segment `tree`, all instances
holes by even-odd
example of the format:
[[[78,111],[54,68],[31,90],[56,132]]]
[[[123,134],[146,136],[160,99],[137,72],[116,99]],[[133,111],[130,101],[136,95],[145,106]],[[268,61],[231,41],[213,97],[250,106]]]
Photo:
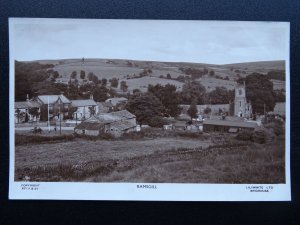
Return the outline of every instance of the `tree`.
[[[150,85],[148,87],[148,92],[150,92],[158,98],[162,103],[165,109],[164,113],[165,115],[175,117],[179,115],[181,111],[181,109],[179,106],[179,95],[176,91],[176,86],[171,84],[166,84],[168,85],[163,86],[159,84],[154,85],[156,86]]]
[[[85,75],[85,71],[81,70],[80,73],[80,77],[81,79],[85,79],[86,73]]]
[[[29,121],[29,117],[27,111],[25,114],[25,118],[24,122],[27,123]]]
[[[118,83],[119,83],[118,79],[114,77],[114,79],[113,77],[110,81],[111,83],[111,87],[113,87],[117,88],[118,87]]]
[[[162,104],[157,97],[156,97],[151,93],[147,92],[140,95],[132,95],[128,102],[127,101],[126,108],[127,110],[135,115],[139,124],[149,124],[149,123],[154,117],[158,117],[162,118],[163,114],[164,108]]]
[[[106,86],[107,84],[107,79],[106,78],[102,78],[102,81],[101,82],[103,86]]]
[[[139,89],[133,89],[133,94],[135,95],[139,95],[141,92],[141,90]]]
[[[209,73],[210,76],[214,76],[215,74],[214,70],[211,70]]]
[[[164,119],[163,118],[159,116],[155,116],[155,117],[150,118],[148,122],[148,125],[152,127],[156,127],[159,128],[164,127],[162,126],[166,124]]]
[[[79,89],[75,82],[69,82],[69,84],[67,94],[66,94],[69,99],[78,99],[80,97],[79,94]]]
[[[167,79],[171,79],[171,76],[168,72],[167,77]]]
[[[204,104],[204,103],[206,99],[206,91],[205,87],[201,85],[201,83],[194,80],[190,81],[189,79],[183,86],[181,94],[181,102],[185,104],[190,104],[194,101],[198,104]]]
[[[121,81],[120,85],[120,89],[124,92],[126,92],[128,89],[128,85],[127,87],[126,81]]]
[[[107,87],[100,85],[102,86],[96,86],[93,93],[94,100],[98,102],[104,102],[108,97],[108,92],[109,92],[108,88],[105,88]]]
[[[59,77],[59,73],[56,71],[54,71],[53,74],[53,78],[55,79]]]
[[[204,113],[207,114],[211,113],[211,108],[207,107],[204,109]]]
[[[198,113],[197,107],[195,102],[193,102],[190,106],[187,112],[188,114],[191,118],[192,119],[197,117],[197,113]]]
[[[30,113],[34,118],[38,119],[36,118],[40,115],[39,108],[35,108],[37,107],[33,108],[29,108],[28,113],[29,111],[29,115]]]
[[[94,73],[93,72],[89,72],[87,76],[87,79],[90,81],[94,80],[93,79]]]
[[[95,115],[96,114],[96,110],[95,107],[91,106],[89,107],[88,107],[90,114],[91,115]]]
[[[70,76],[71,79],[76,79],[77,77],[77,71],[73,71]]]
[[[74,114],[78,109],[78,107],[70,106],[68,110],[68,118],[70,119],[74,119]]]
[[[97,84],[99,83],[99,79],[98,78],[93,72],[89,72],[87,77],[89,81],[93,81],[96,85]]]
[[[18,119],[17,123],[20,123],[21,118],[21,114],[20,111],[21,113],[20,109],[16,109],[18,110],[15,110],[15,112],[17,115],[17,119]]]
[[[253,111],[253,113],[258,113],[263,114],[264,112],[264,107],[266,111],[266,112],[273,111],[276,103],[275,101],[276,99],[276,95],[273,89],[273,85],[272,81],[269,80],[266,75],[261,74],[257,73],[253,73],[244,78],[240,78],[237,82],[241,83],[245,82],[246,88],[246,97],[251,103]]]
[[[230,102],[234,101],[234,91],[232,90],[228,90],[224,87],[215,87],[217,88],[209,93],[208,92],[209,103],[212,104],[228,104]]]

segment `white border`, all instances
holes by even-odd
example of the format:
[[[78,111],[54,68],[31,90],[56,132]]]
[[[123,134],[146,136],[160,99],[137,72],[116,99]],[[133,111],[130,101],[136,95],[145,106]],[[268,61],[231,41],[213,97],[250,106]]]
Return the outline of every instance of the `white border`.
[[[286,149],[286,184],[188,184],[176,184],[156,183],[150,185],[156,185],[156,189],[150,188],[137,188],[137,185],[145,185],[137,183],[93,183],[71,182],[14,182],[14,160],[15,156],[14,147],[14,116],[9,116],[10,132],[10,154],[9,199],[27,199],[88,200],[125,200],[168,201],[291,201],[290,176],[290,22],[275,22],[283,24],[287,27],[286,36],[288,43],[286,51]],[[14,83],[14,24],[27,23],[71,23],[75,22],[84,23],[90,23],[94,20],[82,19],[51,19],[9,18],[9,25],[10,72],[9,81],[9,111],[10,115],[14,115]],[[260,190],[269,191],[267,192],[250,192],[251,186],[255,186]],[[270,23],[268,22],[244,22],[247,23]],[[236,21],[237,24],[243,21]],[[235,21],[226,21],[232,23]]]

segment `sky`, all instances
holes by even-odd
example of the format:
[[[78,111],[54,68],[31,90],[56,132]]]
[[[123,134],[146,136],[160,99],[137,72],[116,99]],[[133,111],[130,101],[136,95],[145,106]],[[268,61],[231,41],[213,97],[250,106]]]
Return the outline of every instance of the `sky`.
[[[243,62],[278,60],[283,60],[287,58],[289,46],[289,23],[270,22],[237,22],[203,21],[149,20],[111,20],[47,19],[21,19],[15,18],[10,20],[10,53],[15,60],[24,61],[47,59],[92,58],[100,58],[123,59],[155,61],[180,62],[190,62],[216,64],[225,64]]]

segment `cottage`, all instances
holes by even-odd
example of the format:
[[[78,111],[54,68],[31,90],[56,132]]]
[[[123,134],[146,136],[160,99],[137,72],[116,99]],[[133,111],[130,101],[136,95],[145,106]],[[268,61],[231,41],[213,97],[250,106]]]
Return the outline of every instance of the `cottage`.
[[[80,120],[83,120],[92,116],[93,115],[98,113],[98,109],[97,104],[93,99],[86,99],[82,100],[72,100],[72,101],[71,105],[77,109],[73,114],[73,118],[76,118]]]
[[[40,95],[33,99],[33,101],[35,101],[41,105],[41,119],[46,120],[48,120],[48,116],[50,118],[54,118],[56,115],[61,114],[63,119],[67,116],[69,116],[69,110],[71,106],[71,102],[67,97],[62,94],[60,95]],[[48,114],[49,111],[49,116]]]
[[[15,102],[15,123],[29,122],[34,121],[39,121],[40,115],[40,105],[38,102],[32,101],[30,101],[27,97],[27,100],[22,102]]]
[[[203,121],[203,131],[206,132],[237,132],[240,130],[253,130],[258,127],[257,123],[253,122],[238,121],[230,120],[216,120],[211,119]]]

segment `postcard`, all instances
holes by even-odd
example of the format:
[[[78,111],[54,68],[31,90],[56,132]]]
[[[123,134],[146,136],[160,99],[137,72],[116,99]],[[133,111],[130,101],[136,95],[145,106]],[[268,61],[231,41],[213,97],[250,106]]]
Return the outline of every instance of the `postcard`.
[[[10,166],[9,199],[108,200],[182,201],[291,201],[290,178],[290,71],[289,67],[290,27],[289,22],[255,22],[233,21],[71,19],[9,18],[10,79]]]

